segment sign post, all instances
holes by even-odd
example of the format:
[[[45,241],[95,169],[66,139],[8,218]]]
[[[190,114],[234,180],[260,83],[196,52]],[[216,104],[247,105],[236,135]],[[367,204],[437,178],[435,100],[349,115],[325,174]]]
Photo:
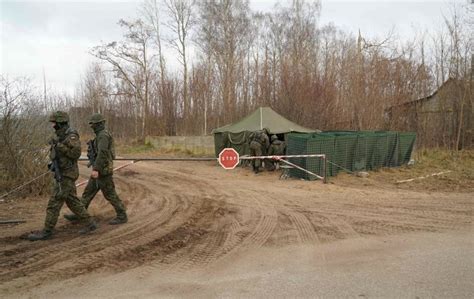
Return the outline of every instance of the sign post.
[[[225,169],[233,169],[238,165],[240,160],[239,158],[239,154],[235,149],[231,148],[224,148],[219,154],[219,164]]]

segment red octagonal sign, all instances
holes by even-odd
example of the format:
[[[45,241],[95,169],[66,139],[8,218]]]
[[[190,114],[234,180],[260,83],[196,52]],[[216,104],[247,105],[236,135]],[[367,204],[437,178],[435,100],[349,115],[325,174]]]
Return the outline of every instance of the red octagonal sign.
[[[231,148],[225,148],[220,152],[219,157],[219,164],[225,169],[233,169],[238,165],[239,161],[239,155],[237,151],[235,149]]]

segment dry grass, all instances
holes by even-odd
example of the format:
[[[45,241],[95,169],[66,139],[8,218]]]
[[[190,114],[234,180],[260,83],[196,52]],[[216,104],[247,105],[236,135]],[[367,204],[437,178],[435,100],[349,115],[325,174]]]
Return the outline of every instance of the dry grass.
[[[406,189],[430,191],[453,192],[474,192],[474,150],[451,151],[435,149],[418,151],[414,154],[415,164],[410,166],[403,166],[396,168],[384,168],[377,171],[370,171],[368,179],[361,179],[351,175],[343,174],[333,179],[335,183],[353,183],[357,180],[363,180],[363,185],[376,185]],[[416,179],[410,182],[400,183],[396,183],[398,181],[422,177],[429,176],[423,179]],[[428,175],[449,171],[451,172],[436,176],[430,176]]]
[[[183,147],[176,146],[171,149],[156,148],[150,143],[142,144],[144,143],[136,143],[132,144],[118,143],[116,146],[116,151],[117,155],[128,157],[179,157],[211,157],[204,149],[202,151],[198,150],[192,151],[188,150]]]
[[[430,191],[453,192],[474,192],[474,150],[454,151],[435,149],[417,151],[414,155],[415,164],[410,166],[403,166],[396,168],[383,168],[377,171],[371,171],[368,178],[362,179],[352,175],[341,173],[336,177],[330,179],[331,182],[342,185],[347,184],[357,184],[379,186],[383,187]],[[206,155],[178,148],[170,150],[159,149],[154,147],[150,144],[118,144],[116,151],[121,155],[131,157],[200,157]],[[450,171],[450,172],[437,176],[433,176],[404,183],[397,184],[397,181],[427,176],[436,173]]]

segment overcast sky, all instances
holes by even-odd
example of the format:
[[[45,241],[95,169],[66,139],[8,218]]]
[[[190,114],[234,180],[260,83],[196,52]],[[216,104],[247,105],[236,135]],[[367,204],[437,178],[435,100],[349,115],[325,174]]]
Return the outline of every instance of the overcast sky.
[[[56,91],[64,91],[72,94],[88,66],[94,58],[88,53],[91,48],[102,43],[120,39],[121,33],[117,21],[121,19],[134,19],[137,15],[137,9],[142,0],[119,1],[115,0],[50,0],[46,1],[36,0],[0,0],[0,57],[0,73],[9,77],[30,76],[41,87],[44,69],[48,87]],[[351,1],[323,0],[320,22],[321,26],[330,22],[347,32],[356,32],[360,29],[364,36],[385,36],[393,27],[401,38],[408,39],[423,31],[434,32],[440,28],[443,21],[443,14],[448,15],[451,2],[465,3],[469,0],[444,1],[440,0],[420,1],[381,0],[359,1]],[[272,9],[276,1],[266,0],[250,0],[253,10],[267,11]],[[173,53],[169,48],[168,53]]]

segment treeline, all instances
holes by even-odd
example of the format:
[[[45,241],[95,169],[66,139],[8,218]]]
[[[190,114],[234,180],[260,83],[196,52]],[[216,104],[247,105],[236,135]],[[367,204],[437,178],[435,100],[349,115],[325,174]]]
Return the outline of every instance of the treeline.
[[[123,39],[98,45],[90,51],[98,59],[86,72],[74,97],[48,95],[47,103],[73,107],[78,119],[93,112],[103,112],[109,120],[109,125],[117,136],[142,140],[148,135],[197,135],[208,134],[215,128],[232,122],[261,106],[269,106],[286,117],[302,125],[323,130],[368,130],[391,129],[385,118],[386,108],[425,97],[431,94],[449,78],[455,78],[467,83],[469,94],[463,101],[472,106],[471,56],[472,52],[472,21],[463,17],[473,7],[468,5],[453,9],[438,32],[421,33],[411,41],[405,41],[392,32],[379,39],[367,39],[363,33],[349,33],[342,31],[335,25],[319,25],[320,2],[297,0],[276,7],[267,13],[253,12],[248,1],[224,0],[147,0],[140,5],[140,18],[136,20],[120,20],[118,24],[123,30]],[[167,60],[164,52],[172,48],[179,63],[178,68]],[[397,123],[397,130],[413,130]]]
[[[147,0],[140,5],[140,18],[136,20],[122,20],[117,24],[123,29],[123,39],[95,46],[90,53],[98,59],[88,69],[74,95],[52,93],[41,87],[34,87],[28,79],[0,76],[1,143],[0,150],[1,190],[8,190],[17,183],[44,173],[47,159],[46,135],[53,133],[48,128],[46,115],[57,108],[70,111],[73,124],[83,134],[90,134],[86,119],[92,112],[101,112],[107,117],[109,127],[117,138],[142,141],[148,135],[196,135],[209,134],[215,128],[239,119],[260,106],[269,106],[289,119],[307,127],[325,130],[378,130],[382,129],[417,130],[419,146],[442,146],[458,150],[462,144],[463,136],[473,136],[473,90],[472,67],[473,5],[455,8],[450,12],[438,32],[421,33],[411,41],[405,41],[392,32],[379,39],[368,39],[363,32],[348,33],[331,24],[319,25],[320,5],[318,1],[295,0],[286,5],[278,5],[268,13],[252,12],[248,1],[234,0]],[[435,111],[441,120],[449,116],[451,124],[441,123],[440,129],[414,126],[408,121],[387,120],[387,110],[392,114],[397,110],[387,108],[429,96],[449,79],[460,87],[451,94],[444,92],[445,97],[455,97],[456,105]],[[171,49],[180,64],[176,68],[164,53]],[[41,179],[36,186],[46,186]]]

